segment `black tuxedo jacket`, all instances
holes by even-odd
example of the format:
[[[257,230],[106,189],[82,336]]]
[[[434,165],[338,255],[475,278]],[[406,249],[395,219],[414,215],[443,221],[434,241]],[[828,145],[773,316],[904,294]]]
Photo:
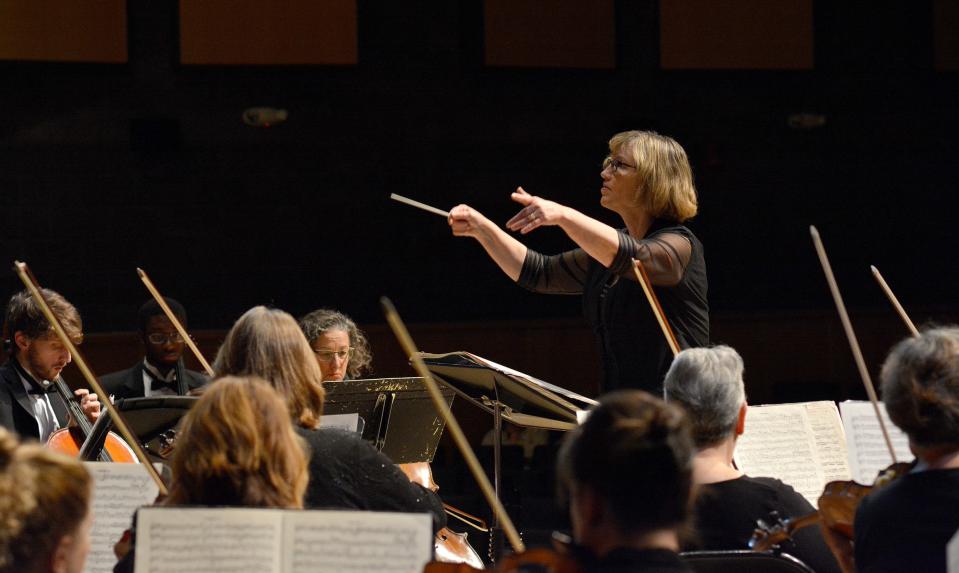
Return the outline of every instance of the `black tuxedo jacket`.
[[[17,371],[13,366],[11,357],[0,369],[0,426],[17,433],[23,438],[39,439],[39,428],[37,420],[34,415],[32,403]],[[68,408],[59,395],[51,392],[49,399],[61,428],[66,427],[69,418]]]
[[[144,397],[145,393],[143,381],[144,364],[141,359],[137,364],[128,369],[106,375],[100,377],[100,383],[106,393],[114,396],[115,399]],[[209,380],[203,373],[182,368],[186,385],[180,384],[180,395],[185,395],[191,390],[205,385]]]

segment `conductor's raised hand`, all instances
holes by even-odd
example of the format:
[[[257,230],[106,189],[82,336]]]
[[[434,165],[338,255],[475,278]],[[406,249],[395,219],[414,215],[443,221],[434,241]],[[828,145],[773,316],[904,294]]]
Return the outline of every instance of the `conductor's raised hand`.
[[[478,211],[464,204],[460,204],[450,210],[448,221],[454,236],[478,237],[483,232],[484,226],[490,224],[489,220]]]
[[[518,231],[522,234],[526,234],[541,226],[554,225],[559,224],[564,216],[566,208],[559,204],[527,193],[522,187],[518,187],[516,191],[511,195],[512,200],[525,206],[506,223],[506,227],[512,231]]]

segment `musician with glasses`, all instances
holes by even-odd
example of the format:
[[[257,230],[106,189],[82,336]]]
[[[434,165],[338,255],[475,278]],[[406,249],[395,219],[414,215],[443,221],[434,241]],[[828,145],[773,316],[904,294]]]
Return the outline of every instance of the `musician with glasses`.
[[[209,380],[204,374],[185,368],[181,359],[186,344],[173,324],[153,298],[141,306],[138,313],[138,333],[144,347],[144,358],[128,369],[103,376],[100,381],[105,391],[116,399],[160,396],[187,395],[190,391],[204,386]],[[187,323],[187,313],[182,304],[172,298],[164,297],[165,302],[184,327]]]
[[[369,372],[372,358],[368,342],[364,334],[347,315],[331,309],[318,309],[300,318],[298,323],[314,352],[322,373],[324,382],[339,381],[358,378],[365,373]]]
[[[474,237],[503,271],[519,285],[532,291],[553,294],[583,295],[584,312],[597,337],[604,370],[603,392],[624,388],[639,388],[658,394],[673,356],[633,271],[632,259],[641,260],[681,348],[708,345],[709,329],[706,268],[702,244],[683,223],[697,213],[698,205],[691,169],[685,151],[675,140],[653,132],[631,131],[615,134],[609,141],[609,153],[601,172],[600,204],[620,216],[625,227],[615,228],[566,206],[529,194],[520,187],[510,197],[524,207],[505,224],[508,230],[526,234],[544,226],[558,226],[578,247],[558,255],[546,256],[532,250],[477,211],[464,204],[450,210],[449,222],[454,235]]]

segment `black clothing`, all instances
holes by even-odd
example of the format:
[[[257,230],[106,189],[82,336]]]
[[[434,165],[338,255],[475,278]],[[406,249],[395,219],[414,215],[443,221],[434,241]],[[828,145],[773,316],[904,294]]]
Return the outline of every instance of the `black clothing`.
[[[303,506],[308,509],[349,509],[419,513],[432,513],[435,532],[446,525],[446,516],[440,499],[437,494],[411,481],[390,459],[354,433],[337,429],[310,430],[297,428],[298,433],[305,439],[311,451],[309,467],[309,481]]]
[[[144,364],[142,359],[137,364],[128,369],[101,376],[100,383],[106,393],[116,399],[144,397],[145,393],[143,380]],[[209,380],[204,374],[183,368],[186,385],[185,391],[176,390],[179,395],[185,395],[191,390],[201,387],[206,384]],[[158,381],[154,381],[152,385],[153,389],[157,389]]]
[[[776,511],[780,518],[799,517],[816,511],[806,499],[791,487],[774,478],[744,476],[734,479],[701,486],[695,505],[695,531],[698,538],[687,550],[748,550],[747,543],[755,529],[757,518],[770,522],[770,512]],[[806,527],[795,532],[792,540],[780,544],[781,550],[804,562],[817,573],[839,573],[840,567],[823,539],[818,527]]]
[[[34,413],[32,402],[14,365],[15,359],[11,358],[0,367],[0,384],[0,426],[17,433],[23,438],[32,438],[38,440],[40,437],[38,423]],[[69,407],[56,392],[48,394],[50,403],[61,428],[66,427],[69,417]]]
[[[602,393],[622,388],[640,388],[660,395],[664,376],[672,360],[672,353],[640,285],[636,281],[630,260],[637,259],[643,263],[667,319],[681,348],[705,346],[709,340],[709,327],[706,268],[702,244],[687,227],[657,219],[642,240],[633,239],[624,229],[619,232],[619,249],[609,269],[588,256],[582,248],[548,257],[529,249],[518,281],[519,285],[536,292],[555,294],[583,294],[584,313],[599,342],[604,372]]]
[[[946,545],[959,528],[959,469],[922,471],[906,474],[864,498],[859,504],[854,524],[856,568],[859,573],[900,572],[946,573]]]
[[[578,563],[583,573],[693,573],[693,569],[683,562],[678,553],[665,549],[637,549],[621,547],[614,549],[601,558],[596,557],[583,547],[570,547],[571,555]]]

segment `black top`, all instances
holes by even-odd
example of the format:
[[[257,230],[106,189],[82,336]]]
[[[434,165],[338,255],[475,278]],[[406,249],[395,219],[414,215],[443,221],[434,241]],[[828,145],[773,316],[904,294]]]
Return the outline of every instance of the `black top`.
[[[946,545],[959,528],[959,469],[924,471],[907,474],[867,496],[860,502],[854,523],[856,568],[859,573],[900,572],[946,573]]]
[[[657,219],[642,240],[633,239],[625,230],[619,230],[619,249],[610,267],[605,267],[580,248],[549,257],[529,249],[518,281],[519,285],[536,292],[555,294],[583,294],[584,313],[599,342],[604,372],[603,392],[624,388],[640,388],[658,395],[662,389],[662,381],[672,361],[672,353],[641,287],[637,282],[631,266],[631,259],[641,260],[645,268],[668,321],[681,348],[705,346],[709,340],[709,327],[706,268],[702,244],[687,227]]]
[[[701,486],[695,505],[695,531],[697,538],[686,550],[741,550],[748,549],[747,543],[756,527],[757,518],[770,521],[770,512],[776,511],[780,518],[799,517],[815,511],[806,499],[791,487],[774,478],[744,476],[734,479]],[[818,527],[812,526],[796,530],[792,540],[780,544],[781,550],[801,560],[818,573],[840,572],[838,564],[823,539]]]
[[[308,509],[344,509],[420,513],[432,513],[435,532],[445,526],[446,518],[441,499],[437,494],[411,481],[390,459],[354,433],[337,429],[308,430],[297,427],[298,432],[310,446],[309,481],[303,506]]]
[[[614,549],[601,558],[597,558],[584,549],[576,547],[571,549],[574,557],[580,565],[583,573],[693,573],[693,569],[683,562],[678,553],[665,549],[635,549],[622,547]]]

